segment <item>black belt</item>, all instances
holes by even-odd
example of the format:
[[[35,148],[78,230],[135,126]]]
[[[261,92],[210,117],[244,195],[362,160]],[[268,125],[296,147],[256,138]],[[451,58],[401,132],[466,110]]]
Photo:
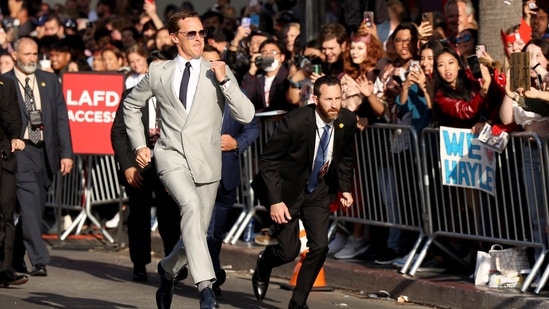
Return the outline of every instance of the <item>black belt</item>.
[[[35,143],[28,139],[23,139],[24,143],[27,145],[32,146],[38,148],[43,148],[44,146],[44,141],[40,141],[36,143]]]

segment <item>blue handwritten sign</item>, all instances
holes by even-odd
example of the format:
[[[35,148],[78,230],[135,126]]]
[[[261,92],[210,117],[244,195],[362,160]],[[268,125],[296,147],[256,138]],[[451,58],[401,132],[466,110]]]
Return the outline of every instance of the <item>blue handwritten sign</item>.
[[[485,147],[478,141],[476,136],[472,134],[470,129],[460,129],[448,127],[440,127],[440,153],[443,185],[455,186],[479,189],[493,195],[495,194],[495,155],[493,151]]]

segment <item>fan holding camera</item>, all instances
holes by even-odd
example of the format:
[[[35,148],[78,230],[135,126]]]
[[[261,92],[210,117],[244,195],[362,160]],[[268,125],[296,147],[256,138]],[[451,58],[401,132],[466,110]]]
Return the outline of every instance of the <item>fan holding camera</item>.
[[[286,99],[286,93],[289,86],[288,78],[288,69],[283,65],[285,60],[285,50],[281,42],[271,39],[267,39],[259,46],[259,54],[254,54],[252,59],[253,63],[241,82],[241,88],[247,95],[254,105],[257,111],[265,111],[282,110],[289,111],[297,107],[289,103]]]
[[[311,74],[314,72],[321,72],[321,66],[325,58],[324,54],[322,52],[320,43],[316,40],[311,40],[304,45],[302,53],[294,56],[293,62],[290,67],[288,76],[289,86],[287,93],[287,99],[290,104],[303,106],[312,103],[312,89],[313,83],[311,79]]]

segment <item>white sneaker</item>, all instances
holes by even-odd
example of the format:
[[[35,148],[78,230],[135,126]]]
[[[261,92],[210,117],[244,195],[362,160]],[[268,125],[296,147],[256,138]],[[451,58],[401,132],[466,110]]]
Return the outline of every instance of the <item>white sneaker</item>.
[[[63,229],[64,231],[68,229],[72,224],[72,217],[69,215],[65,215],[62,220]]]
[[[111,219],[105,223],[105,227],[108,228],[116,228],[118,226],[120,219],[119,213],[115,213],[117,214]]]
[[[336,233],[334,238],[328,245],[329,249],[328,254],[336,253],[337,252],[344,248],[347,242],[347,235],[345,234],[340,233]]]
[[[72,218],[70,215],[66,215],[62,217],[61,218],[61,231],[58,230],[58,219],[53,223],[48,231],[48,234],[58,234],[59,232],[63,232],[65,231],[71,226],[72,222]]]
[[[351,259],[365,252],[368,248],[367,242],[364,237],[356,238],[352,236],[349,236],[346,243],[344,247],[333,256],[337,259]]]

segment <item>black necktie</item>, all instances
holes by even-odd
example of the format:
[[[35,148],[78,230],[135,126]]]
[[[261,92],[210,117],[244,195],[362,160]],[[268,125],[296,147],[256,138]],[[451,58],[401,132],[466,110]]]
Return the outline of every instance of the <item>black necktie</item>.
[[[180,86],[179,98],[185,108],[187,108],[186,102],[188,85],[190,77],[190,72],[191,64],[192,63],[188,62],[185,65],[185,70],[184,70]]]
[[[318,184],[319,176],[320,172],[322,168],[325,163],[330,137],[330,125],[324,126],[324,131],[321,137],[315,158],[313,169],[310,176],[308,185],[306,190],[310,193],[313,192]]]
[[[29,113],[34,109],[33,107],[34,101],[33,103],[34,98],[33,91],[29,84],[30,78],[26,77],[25,81],[24,92],[24,100],[26,108]],[[41,140],[41,133],[39,128],[32,129],[31,124],[29,120],[28,124],[29,140],[36,144],[37,143]]]

